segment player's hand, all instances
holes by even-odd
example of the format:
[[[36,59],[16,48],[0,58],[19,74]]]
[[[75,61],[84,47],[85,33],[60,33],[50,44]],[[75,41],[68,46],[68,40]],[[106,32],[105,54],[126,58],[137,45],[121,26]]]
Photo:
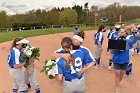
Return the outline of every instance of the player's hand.
[[[33,63],[34,62],[34,58],[30,58],[32,59],[29,59],[29,62]]]
[[[100,48],[101,51],[104,51],[102,50],[104,49]]]
[[[83,68],[81,68],[79,72],[76,74],[79,76],[85,72],[86,70],[84,66]]]
[[[65,60],[69,60],[70,58],[70,54],[68,53],[63,54],[62,56]]]
[[[26,63],[27,62],[22,62],[22,65],[25,65]]]

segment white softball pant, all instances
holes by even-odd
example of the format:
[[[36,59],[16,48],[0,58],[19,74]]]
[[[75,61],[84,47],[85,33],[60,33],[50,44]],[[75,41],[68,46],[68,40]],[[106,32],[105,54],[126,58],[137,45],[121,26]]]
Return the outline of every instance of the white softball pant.
[[[86,88],[85,85],[85,80],[84,76],[80,79],[74,79],[70,81],[65,81],[67,80],[63,79],[63,93],[85,93]]]
[[[94,43],[94,47],[95,59],[101,58],[101,50],[99,46],[95,44]]]
[[[31,83],[35,89],[38,89],[39,87],[39,85],[36,78],[36,70],[35,68],[33,72],[30,76],[27,72],[27,69],[25,67],[24,76],[24,80],[27,85],[30,81],[29,80],[30,78],[31,82]]]
[[[26,91],[26,87],[25,86],[23,74],[21,68],[13,69],[15,68],[9,68],[9,72],[13,79],[13,89],[18,89],[19,87],[20,91]]]

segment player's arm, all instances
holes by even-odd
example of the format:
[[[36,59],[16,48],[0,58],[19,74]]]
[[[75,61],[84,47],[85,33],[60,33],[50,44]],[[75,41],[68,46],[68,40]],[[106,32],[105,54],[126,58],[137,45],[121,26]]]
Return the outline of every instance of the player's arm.
[[[102,50],[101,40],[103,35],[101,34],[100,34],[98,42],[98,44],[101,50]]]
[[[63,74],[57,74],[56,76],[56,80],[61,81],[63,80]]]
[[[63,77],[64,65],[62,61],[58,60],[56,66],[56,77],[55,75],[56,80],[61,81],[63,80]]]
[[[84,73],[86,71],[92,67],[93,67],[93,66],[96,62],[96,61],[90,51],[87,49],[87,51],[85,51],[84,58],[85,59],[83,68],[78,72],[78,75],[80,75]]]
[[[86,71],[92,67],[93,67],[94,63],[95,62],[90,62],[92,63],[88,63],[82,68],[81,69],[78,73],[78,75],[80,75],[84,73]]]
[[[53,55],[52,53],[51,59],[63,58],[67,60],[68,59],[70,58],[70,54],[66,53],[65,54],[63,53],[59,54],[61,53],[54,53]]]
[[[20,63],[19,61],[20,55],[20,53],[16,53],[15,51],[14,56],[15,54],[14,58],[15,62],[14,67],[15,69],[20,68],[25,65],[25,62]]]
[[[23,63],[15,64],[14,67],[15,69],[20,68],[25,65],[25,62],[21,62]]]

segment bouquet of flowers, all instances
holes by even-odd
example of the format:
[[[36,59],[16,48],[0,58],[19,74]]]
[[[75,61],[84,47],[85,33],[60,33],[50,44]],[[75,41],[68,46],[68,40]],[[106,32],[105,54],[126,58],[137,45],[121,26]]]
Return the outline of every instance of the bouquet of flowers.
[[[24,54],[23,58],[25,59],[26,64],[24,65],[25,69],[26,67],[30,75],[33,71],[34,67],[35,66],[30,63],[30,59],[37,60],[39,60],[40,54],[40,49],[36,47],[32,47],[28,45],[23,52]]]
[[[43,66],[43,70],[42,68],[41,72],[45,72],[49,77],[50,79],[54,79],[56,74],[56,61],[54,60],[46,60],[45,62],[45,66]]]

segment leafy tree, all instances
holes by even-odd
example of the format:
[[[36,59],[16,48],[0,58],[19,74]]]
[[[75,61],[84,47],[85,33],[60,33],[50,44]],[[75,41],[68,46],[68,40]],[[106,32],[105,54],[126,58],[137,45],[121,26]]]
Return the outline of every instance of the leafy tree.
[[[9,18],[5,11],[1,11],[0,14],[0,28],[4,28],[8,27],[9,23]]]
[[[65,7],[64,11],[61,11],[59,16],[60,20],[60,23],[66,25],[68,25],[73,24],[77,22],[77,16],[78,16],[76,11],[72,9],[66,8]]]

